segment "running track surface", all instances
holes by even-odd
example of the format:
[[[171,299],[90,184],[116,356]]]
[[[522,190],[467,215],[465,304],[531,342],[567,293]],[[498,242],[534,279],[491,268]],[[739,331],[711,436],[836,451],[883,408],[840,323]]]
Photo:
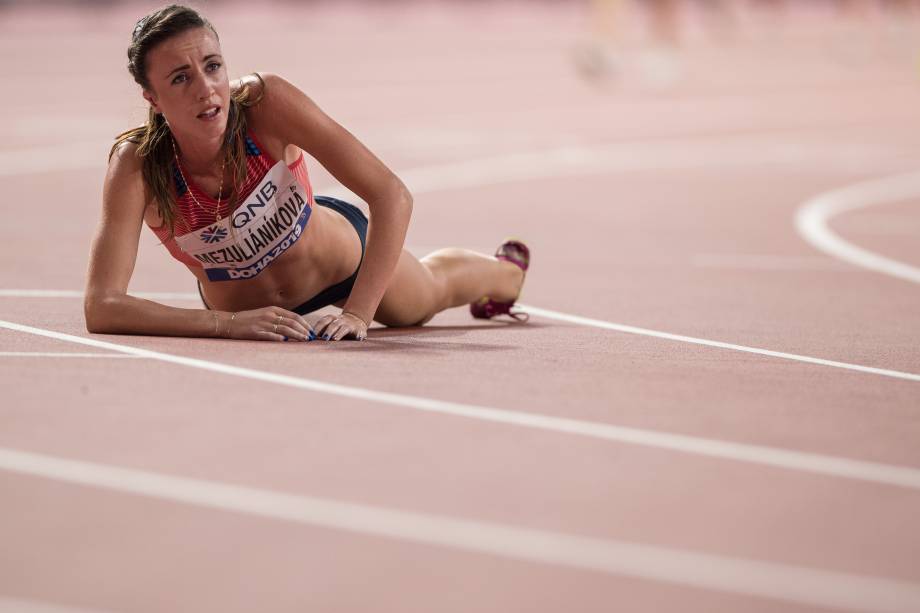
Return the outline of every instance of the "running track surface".
[[[103,13],[19,8],[0,12],[0,47],[6,92],[1,101],[4,234],[0,283],[0,611],[580,611],[920,611],[920,285],[869,263],[873,255],[917,273],[920,266],[920,180],[914,174],[891,184],[876,180],[913,171],[920,159],[920,84],[909,54],[888,46],[876,55],[860,37],[829,43],[805,25],[778,37],[693,46],[686,56],[685,79],[666,91],[639,82],[593,84],[579,79],[571,59],[584,19],[570,4],[370,5],[214,5],[209,15],[220,31],[232,75],[263,69],[288,76],[381,156],[414,189],[416,206],[407,244],[418,255],[449,244],[490,252],[509,233],[529,241],[534,257],[522,300],[535,314],[528,325],[472,320],[465,308],[444,312],[422,329],[372,329],[367,343],[301,344],[87,335],[79,299],[111,135],[143,118],[141,99],[124,68],[127,36],[147,5],[109,6]],[[191,277],[144,232],[131,290],[197,309]],[[818,248],[795,223],[815,200],[832,208],[820,224],[857,256]],[[315,162],[310,169],[319,193],[338,193]]]

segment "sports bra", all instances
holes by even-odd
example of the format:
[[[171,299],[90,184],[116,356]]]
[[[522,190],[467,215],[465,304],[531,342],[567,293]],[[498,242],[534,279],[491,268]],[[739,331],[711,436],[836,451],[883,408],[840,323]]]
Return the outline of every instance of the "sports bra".
[[[177,211],[173,237],[165,224],[151,229],[175,259],[191,267],[202,268],[210,281],[225,281],[252,278],[293,245],[301,236],[314,206],[313,194],[302,151],[298,159],[289,165],[273,159],[250,131],[245,137],[247,176],[238,193],[244,195],[237,203],[221,202],[219,212],[221,219],[217,222],[217,201],[191,181],[186,184],[175,161],[172,165]]]

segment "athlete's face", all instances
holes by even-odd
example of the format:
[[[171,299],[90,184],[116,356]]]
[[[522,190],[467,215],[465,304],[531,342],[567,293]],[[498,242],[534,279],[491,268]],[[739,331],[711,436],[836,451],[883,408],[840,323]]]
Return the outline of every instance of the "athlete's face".
[[[226,128],[230,96],[230,85],[219,42],[210,28],[202,27],[187,30],[162,42],[147,53],[147,77],[150,87],[143,94],[155,111],[163,114],[174,133],[191,134],[216,137],[222,136]]]

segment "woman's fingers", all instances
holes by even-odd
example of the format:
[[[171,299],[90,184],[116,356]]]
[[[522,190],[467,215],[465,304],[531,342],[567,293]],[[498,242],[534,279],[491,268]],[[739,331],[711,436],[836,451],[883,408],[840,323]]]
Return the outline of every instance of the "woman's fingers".
[[[328,322],[318,334],[318,338],[325,340],[331,340],[342,324],[338,317],[333,317],[331,321]]]
[[[278,330],[290,337],[295,338],[298,340],[307,340],[311,337],[312,333],[308,327],[304,326],[299,322],[293,319],[285,318],[282,324],[278,326]]]
[[[235,313],[232,324],[232,338],[251,339],[269,341],[306,341],[315,339],[313,328],[305,318],[294,312],[278,307],[266,307],[258,309]]]
[[[296,313],[289,311],[285,311],[284,316],[294,321],[298,326],[303,328],[303,334],[309,335],[314,331],[304,317]]]
[[[316,322],[314,330],[317,337],[321,338],[328,333],[327,328],[337,317],[333,315],[325,315]]]
[[[331,314],[326,315],[317,320],[311,328],[301,317],[294,313],[286,312],[283,318],[283,325],[273,319],[271,332],[303,340],[321,339],[331,341],[342,340],[350,335],[359,340],[364,340],[366,336],[366,326],[354,323],[361,320],[342,314],[335,315]],[[288,331],[297,331],[292,336]],[[273,327],[278,324],[277,328]]]
[[[346,325],[341,325],[335,334],[331,336],[331,340],[335,340],[336,341],[340,340],[349,334],[354,334],[356,331],[351,328],[353,327]]]
[[[257,330],[256,334],[259,340],[272,341],[283,341],[287,339],[284,335],[264,330]]]
[[[301,341],[306,341],[310,340],[309,335],[301,330],[300,327],[295,328],[294,326],[283,325],[278,327],[276,333],[280,334],[290,339]]]
[[[313,333],[311,328],[307,322],[301,316],[296,313],[279,308],[265,314],[264,324],[269,327],[269,331],[273,334],[278,334],[289,339],[295,339],[301,341],[312,340]]]
[[[329,340],[334,341],[340,340],[344,335],[351,331],[351,327],[344,321],[340,321],[329,333]]]

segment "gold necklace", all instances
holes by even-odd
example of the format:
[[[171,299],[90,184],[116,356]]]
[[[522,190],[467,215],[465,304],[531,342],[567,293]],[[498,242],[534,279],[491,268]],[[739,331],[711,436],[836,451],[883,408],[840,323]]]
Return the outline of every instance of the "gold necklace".
[[[178,170],[188,192],[197,206],[204,212],[209,211],[198,201],[193,192],[191,186],[184,176],[179,159],[174,139],[171,139],[175,159]],[[222,195],[222,191],[224,176],[224,172],[226,160],[226,154],[222,162],[218,197],[216,206],[214,211],[215,215],[215,223],[219,223],[221,219],[220,210],[220,206]]]

